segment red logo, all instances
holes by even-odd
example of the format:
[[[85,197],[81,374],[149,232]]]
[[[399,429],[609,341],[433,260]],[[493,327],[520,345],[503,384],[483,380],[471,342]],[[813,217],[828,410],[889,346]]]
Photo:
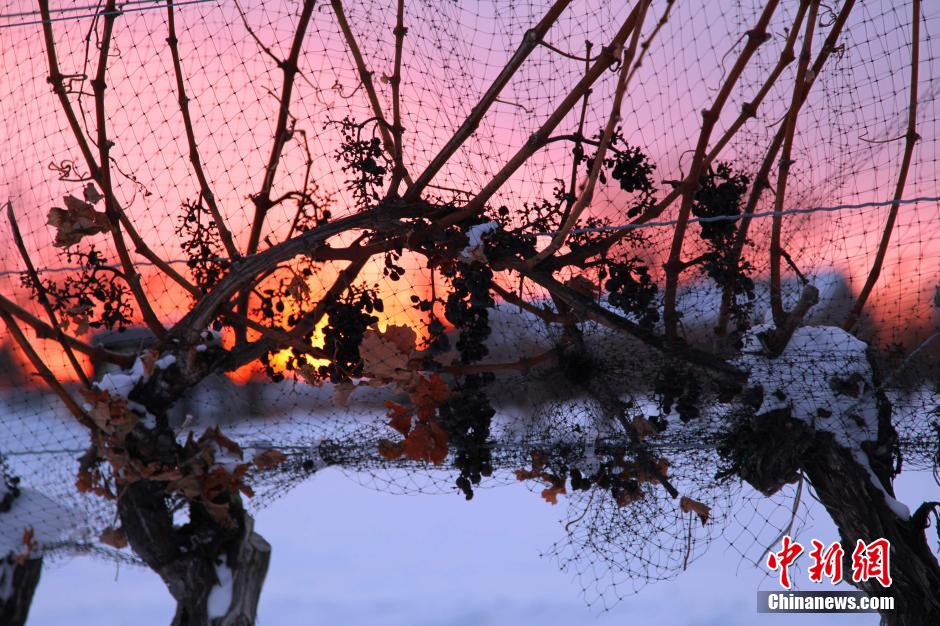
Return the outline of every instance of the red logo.
[[[877,580],[885,589],[893,584],[890,574],[890,542],[886,539],[882,538],[866,543],[859,538],[851,555],[852,583],[866,582],[872,579]],[[825,577],[833,584],[837,584],[843,580],[843,560],[846,553],[839,542],[833,542],[827,546],[817,539],[811,539],[812,549],[809,553],[812,563],[808,569],[809,580],[814,583],[822,583]],[[786,589],[792,589],[792,583],[789,570],[805,550],[799,542],[793,541],[788,534],[782,538],[782,549],[778,552],[771,552],[766,559],[767,567],[772,571],[779,571],[779,585]]]
[[[853,582],[865,582],[874,577],[885,589],[892,584],[889,567],[890,542],[886,539],[882,538],[866,544],[859,538],[852,556]]]
[[[844,555],[844,551],[839,542],[834,542],[824,549],[824,544],[816,539],[812,539],[813,549],[809,554],[813,562],[808,571],[810,582],[821,583],[824,576],[830,580],[833,585],[842,581],[843,577],[842,568],[842,559]]]
[[[794,563],[804,549],[800,543],[792,541],[789,535],[785,535],[782,540],[783,549],[779,552],[769,554],[767,560],[767,566],[772,570],[780,570],[780,585],[786,589],[790,589],[792,587],[789,575],[789,566]]]

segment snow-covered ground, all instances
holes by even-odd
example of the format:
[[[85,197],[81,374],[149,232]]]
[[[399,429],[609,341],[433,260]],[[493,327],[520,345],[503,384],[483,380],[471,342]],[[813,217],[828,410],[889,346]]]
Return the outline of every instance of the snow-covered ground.
[[[755,591],[776,589],[776,581],[746,562],[719,537],[706,555],[675,580],[653,585],[602,613],[584,604],[578,584],[551,561],[537,556],[564,535],[559,519],[561,503],[553,508],[519,483],[482,492],[469,504],[457,495],[411,497],[390,495],[358,486],[335,470],[327,469],[257,515],[257,528],[273,545],[272,561],[260,606],[259,625],[378,626],[620,626],[638,623],[697,625],[799,624],[805,626],[878,624],[876,615],[757,615]],[[30,626],[56,626],[79,623],[100,626],[164,626],[172,616],[173,604],[158,577],[148,571],[82,557],[46,569],[36,595],[31,616]],[[899,498],[909,501],[940,497],[940,490],[926,472],[906,474],[898,481]],[[837,540],[836,529],[819,511],[799,539]],[[816,588],[807,582],[805,566],[794,576],[798,589]]]

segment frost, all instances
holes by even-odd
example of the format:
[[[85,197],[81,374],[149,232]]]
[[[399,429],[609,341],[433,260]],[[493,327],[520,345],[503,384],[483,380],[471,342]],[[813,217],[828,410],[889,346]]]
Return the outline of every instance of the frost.
[[[774,328],[770,323],[753,327],[745,336],[741,355],[733,364],[750,371],[749,384],[763,387],[763,401],[757,414],[765,414],[774,410],[789,409],[793,418],[804,421],[816,429],[832,433],[837,443],[851,452],[858,463],[867,469],[875,486],[885,491],[871,469],[867,455],[861,447],[862,442],[876,441],[878,432],[878,410],[871,367],[866,356],[867,344],[840,328],[824,326],[803,326],[794,332],[784,351],[776,359],[766,356],[760,335]],[[885,493],[886,503],[898,516],[907,519],[910,514],[905,506]]]
[[[232,570],[228,567],[224,555],[221,562],[216,567],[216,573],[219,581],[217,585],[213,586],[209,594],[207,605],[208,617],[210,620],[223,617],[228,611],[232,601],[233,589],[233,575]]]
[[[460,253],[461,258],[470,261],[475,261],[486,262],[486,258],[483,240],[486,234],[499,229],[499,224],[496,222],[487,222],[487,223],[475,225],[469,228],[467,235],[469,243]]]

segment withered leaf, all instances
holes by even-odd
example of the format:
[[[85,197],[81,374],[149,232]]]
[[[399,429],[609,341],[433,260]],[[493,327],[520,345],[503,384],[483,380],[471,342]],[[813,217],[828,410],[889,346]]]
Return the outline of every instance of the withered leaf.
[[[100,201],[104,197],[97,189],[93,183],[89,182],[83,190],[83,194],[85,201],[94,204]]]
[[[49,211],[47,223],[57,229],[54,245],[61,248],[69,247],[81,241],[84,237],[108,231],[110,223],[105,213],[95,211],[91,204],[70,195],[65,197],[66,210],[55,206]]]
[[[380,439],[378,443],[378,452],[383,458],[390,461],[399,459],[403,456],[404,452],[401,444],[393,442],[387,439]]]
[[[409,326],[389,324],[383,334],[384,339],[394,344],[402,354],[409,355],[416,349],[417,335],[414,329]]]
[[[200,479],[193,475],[188,475],[172,481],[167,484],[166,490],[171,493],[177,493],[188,499],[193,499],[198,497],[202,491],[202,487]]]
[[[403,376],[410,377],[410,373],[408,365],[409,354],[403,353],[395,342],[378,331],[370,329],[365,332],[359,348],[360,355],[363,360],[363,373],[368,377],[386,380],[394,380]]]
[[[419,376],[410,395],[412,402],[421,409],[430,408],[435,409],[448,399],[450,395],[450,390],[445,380],[437,374],[433,374],[429,377]]]
[[[659,435],[659,431],[655,427],[655,426],[644,417],[638,415],[633,418],[633,428],[637,435],[641,440],[646,438],[646,437]]]
[[[81,396],[93,407],[87,412],[94,423],[103,432],[121,442],[139,421],[139,416],[128,409],[126,399],[120,396],[112,396],[106,391],[86,388],[79,391]]]
[[[292,298],[299,301],[303,301],[310,293],[310,289],[304,277],[299,274],[295,274],[292,279],[288,284],[287,289],[287,294]]]
[[[145,377],[149,378],[153,373],[157,359],[158,354],[155,350],[149,349],[141,354],[140,358],[143,368]]]
[[[63,325],[63,330],[68,330],[70,323],[75,325],[74,334],[79,335],[86,334],[90,329],[90,316],[94,309],[93,305],[83,304],[77,304],[65,309],[65,315],[61,321]]]
[[[223,434],[218,426],[207,428],[199,440],[199,444],[203,444],[207,442],[213,442],[217,444],[220,450],[227,450],[240,459],[244,458],[242,449],[237,443]]]
[[[22,538],[22,542],[25,547],[25,552],[16,555],[13,559],[17,565],[23,565],[29,557],[32,552],[39,547],[39,542],[35,539],[33,527],[26,527],[23,532]]]
[[[543,490],[541,493],[542,498],[553,505],[557,504],[557,496],[566,493],[566,485],[565,480],[555,477],[550,477],[550,486]]]
[[[417,422],[401,444],[405,456],[412,460],[420,460],[438,465],[442,463],[447,455],[447,434],[434,420]]]
[[[99,539],[102,543],[117,549],[122,549],[128,545],[128,541],[122,528],[116,528],[108,527],[101,532]]]
[[[709,518],[710,514],[710,507],[700,502],[682,495],[680,499],[680,508],[684,513],[695,512],[699,517],[704,527]]]
[[[258,469],[267,470],[276,467],[287,460],[286,455],[281,451],[273,449],[267,449],[254,456],[252,462]]]

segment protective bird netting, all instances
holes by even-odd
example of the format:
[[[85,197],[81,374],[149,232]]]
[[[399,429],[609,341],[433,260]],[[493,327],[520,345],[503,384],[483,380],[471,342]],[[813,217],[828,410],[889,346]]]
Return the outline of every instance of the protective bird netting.
[[[364,483],[389,492],[462,491],[519,479],[568,508],[566,534],[549,552],[605,602],[677,573],[721,535],[747,558],[755,561],[795,516],[793,483],[766,497],[740,481],[721,450],[742,409],[706,371],[605,324],[602,314],[576,315],[554,290],[494,262],[497,240],[542,249],[561,229],[602,144],[610,148],[596,191],[558,254],[572,254],[611,239],[616,264],[557,264],[556,280],[652,334],[662,333],[666,272],[681,203],[652,211],[688,175],[706,110],[732,76],[735,81],[708,145],[727,138],[703,177],[682,255],[690,260],[677,289],[678,332],[694,349],[717,355],[763,382],[762,412],[782,409],[849,446],[874,439],[880,409],[889,403],[904,471],[937,471],[940,380],[940,209],[938,117],[940,5],[925,2],[920,16],[916,142],[900,201],[893,203],[909,134],[913,13],[909,4],[883,0],[858,3],[840,25],[843,3],[784,2],[770,15],[766,38],[743,68],[735,64],[768,2],[651,2],[645,13],[613,138],[603,138],[624,60],[608,63],[588,91],[575,92],[636,9],[634,3],[576,0],[566,5],[422,191],[422,203],[459,210],[481,200],[486,218],[466,227],[448,265],[407,245],[366,258],[354,282],[306,335],[319,354],[304,355],[284,345],[228,372],[212,374],[172,404],[167,417],[180,442],[215,425],[250,458],[277,451],[245,476],[257,508],[331,464]],[[80,141],[97,160],[104,140],[114,203],[120,206],[129,257],[156,318],[171,327],[238,262],[227,248],[250,254],[374,207],[393,176],[407,189],[439,155],[550,10],[549,2],[405,2],[401,30],[395,1],[316,2],[300,41],[295,34],[307,8],[303,2],[231,0],[164,2],[54,3],[0,2],[0,202],[9,200],[24,246],[65,331],[87,345],[73,355],[90,380],[123,395],[143,377],[92,364],[94,349],[141,356],[155,343],[129,285],[113,279],[127,270],[95,221],[105,205]],[[0,455],[10,497],[0,507],[0,552],[22,552],[24,529],[31,528],[46,554],[88,552],[132,561],[132,553],[102,544],[101,532],[115,526],[115,502],[75,486],[90,435],[48,388],[6,325],[0,333]],[[289,330],[341,279],[347,260],[298,257],[279,263],[254,284],[244,314],[268,326]],[[1,302],[53,374],[75,398],[81,382],[54,332],[40,330],[46,315],[5,213],[0,230]],[[786,348],[771,362],[761,356],[760,333],[773,327],[772,238],[777,215],[784,250],[778,291],[785,311],[794,309],[810,284],[819,296]],[[785,127],[800,62],[780,62],[787,45],[798,59],[807,31],[815,35],[801,80],[812,82],[793,131],[784,197],[774,196],[781,164],[766,155]],[[852,336],[839,329],[860,297],[892,213],[895,221],[878,276]],[[199,352],[235,345],[235,322],[213,318],[222,333],[205,332]],[[376,222],[338,234],[331,245],[354,247],[390,225]],[[741,259],[729,283],[722,257],[744,221]],[[766,187],[742,221],[740,211],[756,181]],[[576,93],[546,137],[542,126]],[[336,337],[359,336],[351,354]],[[842,32],[828,49],[823,41],[836,25]],[[50,40],[59,72],[50,81]],[[505,165],[531,149],[504,178]],[[174,365],[159,359],[146,372]]]

